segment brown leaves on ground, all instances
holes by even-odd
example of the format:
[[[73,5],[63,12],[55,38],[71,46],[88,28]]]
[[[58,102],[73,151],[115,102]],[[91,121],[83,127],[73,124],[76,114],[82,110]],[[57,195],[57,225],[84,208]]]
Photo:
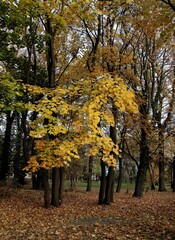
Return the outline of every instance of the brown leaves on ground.
[[[59,208],[43,209],[43,192],[30,190],[17,190],[13,189],[4,194],[0,194],[0,240],[44,240],[48,239],[67,240],[91,240],[96,239],[100,240],[135,239],[141,240],[148,239],[175,239],[175,193],[169,192],[148,192],[142,199],[133,198],[131,194],[120,193],[115,195],[115,202],[109,206],[97,206],[98,192],[93,192],[89,193],[83,192],[65,192],[65,203]],[[0,189],[2,193],[6,189]]]

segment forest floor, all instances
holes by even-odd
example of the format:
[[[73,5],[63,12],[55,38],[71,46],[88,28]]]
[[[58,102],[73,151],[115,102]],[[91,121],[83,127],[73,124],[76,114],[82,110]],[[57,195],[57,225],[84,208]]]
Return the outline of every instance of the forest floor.
[[[167,240],[175,240],[175,194],[169,191],[165,192],[148,191],[143,198],[132,198],[132,191],[127,194],[124,192],[115,194],[115,202],[108,206],[101,206],[97,205],[98,195],[98,191],[87,192],[83,191],[69,192],[65,192],[64,203],[61,207],[57,208],[43,209],[43,192],[25,189],[10,189],[2,188],[0,194],[0,240],[45,240],[49,239],[62,240],[122,240],[126,239],[141,240],[154,239]]]

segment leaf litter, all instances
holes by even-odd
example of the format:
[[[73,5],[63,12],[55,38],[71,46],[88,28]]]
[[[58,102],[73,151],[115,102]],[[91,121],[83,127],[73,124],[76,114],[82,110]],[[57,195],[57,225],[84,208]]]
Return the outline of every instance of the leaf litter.
[[[63,205],[58,208],[43,209],[43,192],[25,189],[12,189],[7,195],[0,194],[0,240],[45,240],[49,239],[66,240],[89,240],[93,239],[104,240],[123,240],[132,239],[145,240],[150,239],[175,240],[175,193],[169,191],[165,192],[150,191],[142,198],[133,198],[131,194],[119,193],[115,194],[115,202],[109,206],[101,205],[97,205],[98,195],[98,191],[86,192],[81,191],[77,192],[65,192],[64,201]],[[1,188],[1,193],[6,190]]]

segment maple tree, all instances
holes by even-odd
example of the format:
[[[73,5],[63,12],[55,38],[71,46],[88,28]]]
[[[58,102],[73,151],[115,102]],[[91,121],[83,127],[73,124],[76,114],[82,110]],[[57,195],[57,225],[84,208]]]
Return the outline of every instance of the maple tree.
[[[30,158],[29,165],[26,169],[31,169],[31,171],[35,171],[40,168],[62,167],[70,162],[71,157],[78,158],[78,148],[86,144],[91,146],[89,154],[96,155],[100,150],[102,153],[102,160],[107,162],[109,166],[116,167],[116,161],[111,154],[111,151],[118,154],[118,148],[105,133],[103,133],[102,129],[98,126],[100,119],[106,124],[113,124],[110,109],[107,109],[107,106],[110,102],[110,98],[112,98],[118,108],[122,111],[126,110],[137,112],[137,106],[134,102],[134,95],[132,91],[127,90],[127,87],[120,78],[116,79],[107,76],[100,78],[97,82],[93,82],[93,86],[89,86],[89,80],[83,80],[83,89],[80,81],[80,86],[70,86],[70,89],[61,89],[58,87],[53,90],[46,89],[43,98],[38,101],[37,105],[30,105],[29,109],[39,113],[39,117],[31,124],[32,129],[30,133],[32,137],[39,138],[44,138],[49,134],[55,136],[54,139],[36,140],[36,148],[37,155]],[[81,92],[86,91],[79,97],[89,98],[88,102],[78,104],[77,100],[74,102],[68,104],[70,98],[75,96],[81,89]],[[44,93],[44,89],[33,86],[28,86],[27,91],[33,93],[39,94]],[[47,124],[43,123],[46,118],[48,120]],[[73,117],[69,120],[69,112]],[[51,113],[56,113],[60,116],[55,116]],[[60,118],[64,115],[64,120]],[[87,87],[84,89],[85,84]]]
[[[112,116],[110,114],[111,110],[105,107],[112,100],[114,105],[122,111],[126,110],[135,111],[136,107],[132,101],[133,95],[122,82],[120,78],[114,78],[114,79],[107,75],[103,77],[100,70],[95,73],[93,73],[94,77],[90,77],[86,80],[80,78],[78,83],[65,89],[65,82],[59,83],[59,86],[54,91],[52,90],[44,93],[50,97],[45,96],[41,101],[41,109],[39,106],[39,101],[36,108],[32,111],[38,111],[40,115],[39,120],[34,121],[32,127],[36,126],[40,124],[39,130],[37,127],[37,136],[43,137],[48,134],[55,137],[50,137],[50,141],[38,141],[36,149],[41,150],[44,146],[45,152],[38,153],[38,157],[47,160],[42,162],[41,167],[45,168],[54,167],[63,167],[63,164],[59,156],[60,152],[57,150],[51,150],[51,145],[54,149],[54,145],[63,145],[60,149],[62,152],[62,157],[64,161],[69,161],[70,157],[77,157],[78,155],[76,152],[77,146],[81,146],[81,144],[90,144],[92,148],[91,151],[93,154],[97,154],[96,146],[93,146],[96,144],[99,149],[103,148],[103,161],[106,160],[112,168],[115,166],[115,161],[112,161],[114,157],[110,154],[113,148],[116,143],[112,143],[110,139],[105,137],[103,141],[103,137],[102,129],[98,126],[99,121],[101,120],[106,124],[113,124]],[[53,16],[49,11],[53,6],[49,4],[49,9],[46,14],[46,31],[50,36],[46,43],[48,46],[47,56],[49,85],[51,88],[55,86],[55,65],[54,44],[56,40],[56,32],[53,23],[55,24]],[[87,118],[88,124],[84,124],[84,119],[73,119],[71,124],[76,125],[76,131],[72,128],[75,133],[73,145],[69,140],[66,127],[67,123],[71,131],[71,125],[66,122],[65,117],[70,111],[79,117]],[[77,97],[77,91],[81,92],[80,98],[89,98],[88,101],[82,103],[80,111],[77,98],[75,102],[77,106],[73,103],[73,107],[68,105],[63,99],[65,95],[69,95],[71,90],[71,98]],[[31,164],[33,171],[36,164],[36,169],[40,167],[37,163],[36,158],[32,157]],[[57,134],[61,134],[63,139],[56,138]],[[86,135],[87,128],[90,133],[91,137],[87,136]],[[49,159],[48,153],[50,150],[52,162]],[[94,84],[93,89],[88,87],[87,86]],[[64,121],[60,118],[64,113]],[[57,162],[54,162],[54,155],[57,159]],[[57,116],[58,112],[59,112],[60,121]],[[63,89],[58,89],[61,84]],[[32,134],[33,130],[31,132],[31,136],[36,137]],[[79,142],[77,142],[76,135],[77,135]],[[70,84],[67,79],[66,84]],[[127,92],[127,102],[125,97]],[[67,101],[72,101],[68,97]],[[64,147],[66,152],[64,157]],[[34,93],[35,88],[31,89]],[[88,88],[84,90],[85,85]],[[103,111],[99,110],[104,107]],[[96,15],[99,15],[98,10]],[[43,88],[40,93],[43,93]],[[83,131],[80,136],[80,131]],[[65,134],[66,140],[63,137]],[[43,108],[45,104],[46,109]],[[58,100],[60,105],[57,104]],[[78,85],[80,81],[80,87]],[[57,96],[59,93],[59,99]],[[82,84],[84,85],[82,89]],[[70,135],[72,138],[72,133]]]
[[[165,145],[165,139],[169,139],[168,134],[170,123],[173,129],[172,119],[174,106],[173,31],[173,12],[167,5],[172,1],[156,1],[123,1],[98,1],[90,0],[86,1],[78,0],[71,1],[29,0],[16,1],[10,0],[0,2],[1,16],[0,20],[2,45],[0,49],[0,61],[2,61],[5,74],[1,75],[1,88],[7,87],[12,95],[10,103],[2,96],[1,113],[6,115],[6,127],[9,131],[7,141],[5,136],[1,160],[6,166],[6,171],[0,166],[4,180],[7,176],[11,155],[14,175],[18,178],[20,168],[28,163],[23,174],[27,171],[34,172],[33,176],[42,175],[44,180],[45,206],[49,208],[50,204],[58,207],[62,202],[65,168],[73,166],[78,161],[84,161],[80,153],[82,148],[89,159],[89,190],[92,173],[92,158],[98,159],[101,166],[101,181],[98,204],[109,204],[114,200],[113,191],[116,167],[119,174],[118,192],[121,188],[122,170],[126,170],[133,167],[138,171],[134,196],[143,196],[147,180],[147,174],[149,170],[152,185],[154,185],[153,171],[159,164],[159,191],[165,190],[165,183],[166,155],[169,150]],[[15,128],[14,135],[14,150],[12,155],[8,149],[13,127]],[[52,180],[52,191],[50,195],[49,176]],[[7,80],[10,75],[11,81]],[[128,161],[129,156],[132,162]]]

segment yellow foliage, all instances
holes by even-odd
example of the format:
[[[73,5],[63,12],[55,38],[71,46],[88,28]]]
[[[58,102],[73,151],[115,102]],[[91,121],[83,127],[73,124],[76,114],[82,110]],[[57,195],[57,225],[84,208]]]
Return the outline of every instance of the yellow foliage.
[[[59,167],[68,165],[72,158],[79,158],[78,148],[88,144],[91,147],[89,151],[89,155],[94,155],[101,154],[103,161],[107,162],[109,166],[116,167],[116,162],[115,155],[119,154],[118,146],[114,144],[111,138],[106,134],[105,134],[100,126],[100,122],[103,121],[103,125],[109,125],[114,126],[114,118],[112,110],[114,105],[120,111],[125,111],[133,113],[138,113],[138,108],[135,99],[134,93],[130,90],[121,78],[116,77],[112,77],[109,75],[98,76],[97,79],[92,78],[80,80],[77,84],[70,84],[68,88],[62,87],[58,87],[53,90],[45,88],[43,89],[33,86],[27,86],[26,91],[33,95],[37,95],[42,93],[42,97],[38,100],[37,104],[26,105],[33,111],[39,112],[36,120],[32,122],[30,135],[35,138],[35,146],[36,156],[32,156],[28,164],[27,170],[34,171],[40,168],[44,168],[48,169],[54,167]]]

